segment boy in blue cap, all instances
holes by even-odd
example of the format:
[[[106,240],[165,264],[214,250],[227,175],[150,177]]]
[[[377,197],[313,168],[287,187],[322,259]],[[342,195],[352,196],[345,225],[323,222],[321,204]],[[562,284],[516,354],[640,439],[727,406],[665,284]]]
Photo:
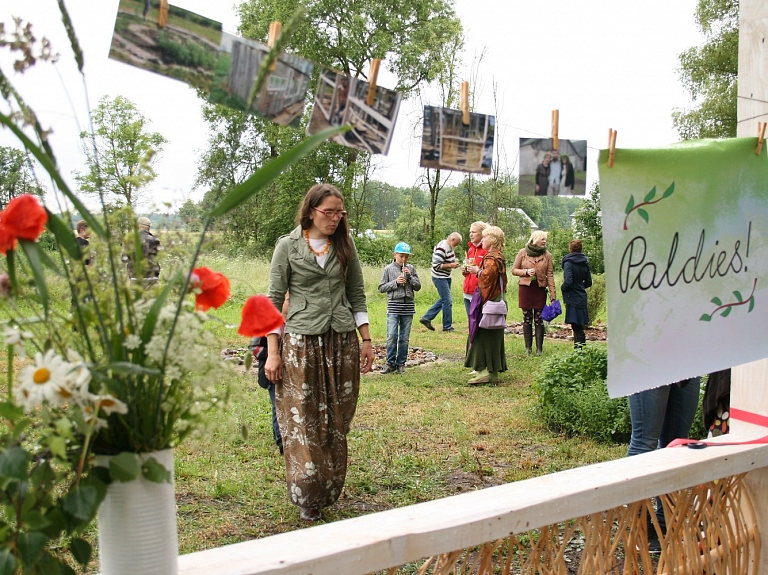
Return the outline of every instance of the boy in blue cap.
[[[394,261],[385,267],[378,288],[380,292],[388,294],[387,317],[387,363],[381,371],[382,374],[397,372],[402,375],[405,371],[405,363],[407,359],[409,338],[413,317],[415,313],[414,292],[421,290],[421,283],[414,267],[407,263],[411,253],[411,248],[406,242],[398,242],[394,250]]]

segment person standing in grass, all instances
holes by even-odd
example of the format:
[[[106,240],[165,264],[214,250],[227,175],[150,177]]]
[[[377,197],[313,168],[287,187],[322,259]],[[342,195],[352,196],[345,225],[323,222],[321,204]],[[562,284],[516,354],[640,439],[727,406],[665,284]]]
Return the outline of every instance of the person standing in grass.
[[[394,261],[384,268],[378,290],[382,293],[387,293],[388,300],[387,309],[387,363],[381,371],[382,374],[396,372],[400,374],[405,373],[405,365],[407,358],[410,332],[415,311],[414,292],[421,290],[421,283],[414,267],[407,263],[411,253],[411,246],[404,242],[399,242],[394,248]]]
[[[478,286],[478,282],[476,274],[480,267],[483,258],[487,252],[482,246],[482,233],[488,224],[482,221],[478,221],[471,224],[469,232],[469,240],[467,248],[466,257],[462,270],[462,274],[464,277],[463,288],[465,309],[468,317],[470,312],[470,303],[473,295]]]
[[[574,239],[569,243],[569,253],[563,257],[562,266],[564,277],[561,289],[564,302],[566,306],[565,322],[571,325],[573,333],[574,348],[582,347],[586,341],[584,327],[589,324],[588,307],[588,299],[586,291],[592,284],[589,262],[586,256],[582,253],[583,245],[582,240]]]
[[[434,303],[419,321],[429,330],[434,331],[431,321],[442,311],[443,332],[454,332],[452,322],[451,271],[460,266],[455,255],[454,248],[461,243],[463,237],[457,232],[453,232],[446,239],[439,242],[433,250],[431,276],[440,298]]]
[[[278,333],[268,334],[268,353],[264,373],[276,386],[276,404],[283,443],[288,492],[291,503],[298,507],[301,520],[311,522],[321,520],[321,509],[332,504],[340,497],[345,481],[347,466],[347,435],[356,410],[361,374],[371,370],[374,358],[370,335],[362,268],[350,235],[342,193],[331,184],[316,184],[308,190],[297,214],[298,225],[292,232],[278,239],[271,262],[268,296],[277,309],[283,304],[286,292],[291,291],[281,350]],[[363,338],[361,349],[357,333]]]
[[[504,329],[485,329],[477,326],[474,336],[469,343],[464,367],[470,367],[478,373],[467,382],[471,385],[492,382],[497,382],[499,373],[507,370],[504,342]],[[483,304],[489,301],[500,301],[506,291],[507,284],[506,261],[503,252],[505,238],[503,230],[496,226],[487,226],[482,233],[482,246],[487,252],[477,273],[478,283]]]

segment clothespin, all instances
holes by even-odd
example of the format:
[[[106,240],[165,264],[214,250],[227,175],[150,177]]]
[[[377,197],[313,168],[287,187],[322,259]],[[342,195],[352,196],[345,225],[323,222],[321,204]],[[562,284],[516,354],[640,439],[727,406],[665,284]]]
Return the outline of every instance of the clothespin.
[[[277,41],[281,34],[282,28],[282,23],[279,21],[274,21],[270,23],[268,39],[268,46],[271,50],[277,42]],[[277,63],[277,59],[274,60],[270,67],[270,71],[273,72],[276,70]]]
[[[609,141],[608,148],[609,152],[608,161],[608,167],[612,167],[614,163],[615,157],[615,152],[617,131],[613,130],[614,129],[609,129]]]
[[[371,107],[374,103],[377,84],[377,78],[381,59],[377,58],[373,58],[371,62],[368,77],[369,88],[367,93],[366,104]]]
[[[469,96],[469,81],[465,81],[461,83],[460,100],[460,108],[462,112],[462,123],[465,125],[470,125]]]
[[[552,110],[552,135],[551,135],[553,142],[553,150],[559,150],[559,139],[558,135],[559,123],[559,110]]]
[[[760,155],[762,147],[764,140],[766,129],[768,122],[758,122],[757,136],[758,138],[756,149],[755,151],[757,155]]]

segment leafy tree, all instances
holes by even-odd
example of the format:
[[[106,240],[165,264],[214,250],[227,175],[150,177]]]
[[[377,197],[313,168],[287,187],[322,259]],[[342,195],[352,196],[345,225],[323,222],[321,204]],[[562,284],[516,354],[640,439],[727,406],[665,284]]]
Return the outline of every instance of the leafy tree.
[[[737,126],[737,101],[739,14],[739,0],[699,0],[695,15],[697,25],[706,38],[702,46],[689,48],[679,56],[680,64],[679,74],[682,82],[697,105],[689,110],[675,110],[672,115],[674,124],[682,139],[735,137]]]
[[[202,230],[204,212],[200,204],[195,203],[192,199],[188,199],[179,207],[177,215],[186,227],[186,230],[192,232],[198,232]]]
[[[147,185],[157,177],[154,167],[167,140],[158,132],[148,132],[149,120],[143,116],[132,102],[123,96],[117,96],[113,100],[104,95],[92,115],[96,133],[92,140],[90,132],[82,132],[80,136],[82,140],[88,169],[85,173],[76,172],[76,179],[82,191],[89,193],[105,192],[107,201],[113,201],[117,206],[126,205],[134,208],[141,204]]]
[[[44,189],[39,186],[33,173],[29,157],[26,153],[11,147],[0,147],[0,210],[4,209],[8,202],[17,196],[29,193],[39,196],[44,195]]]
[[[594,273],[604,273],[604,261],[602,235],[603,237],[599,184],[595,182],[588,198],[585,199],[575,213],[574,235],[583,241],[583,250],[589,259],[591,268]]]

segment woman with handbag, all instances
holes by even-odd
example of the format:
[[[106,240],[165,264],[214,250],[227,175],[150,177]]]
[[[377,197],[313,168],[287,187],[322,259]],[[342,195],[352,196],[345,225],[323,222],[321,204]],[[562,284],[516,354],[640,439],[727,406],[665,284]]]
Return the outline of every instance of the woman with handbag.
[[[494,313],[485,314],[478,319],[476,314],[469,322],[479,321],[474,330],[470,327],[470,336],[465,363],[465,367],[473,368],[478,374],[467,382],[471,385],[498,381],[498,374],[507,369],[504,341],[504,328],[506,324],[506,305],[502,297],[507,287],[506,261],[502,252],[505,237],[503,231],[498,226],[487,226],[482,233],[482,247],[488,250],[477,273],[478,281],[478,291],[475,300],[475,308],[481,304],[483,309]]]
[[[523,313],[523,331],[526,349],[526,353],[530,355],[533,341],[533,325],[535,325],[536,354],[541,356],[543,347],[544,327],[541,313],[546,303],[547,290],[551,301],[556,301],[556,291],[553,272],[553,261],[551,253],[546,250],[547,233],[536,229],[531,235],[526,247],[519,251],[514,261],[512,274],[519,277],[518,292],[519,305]]]

